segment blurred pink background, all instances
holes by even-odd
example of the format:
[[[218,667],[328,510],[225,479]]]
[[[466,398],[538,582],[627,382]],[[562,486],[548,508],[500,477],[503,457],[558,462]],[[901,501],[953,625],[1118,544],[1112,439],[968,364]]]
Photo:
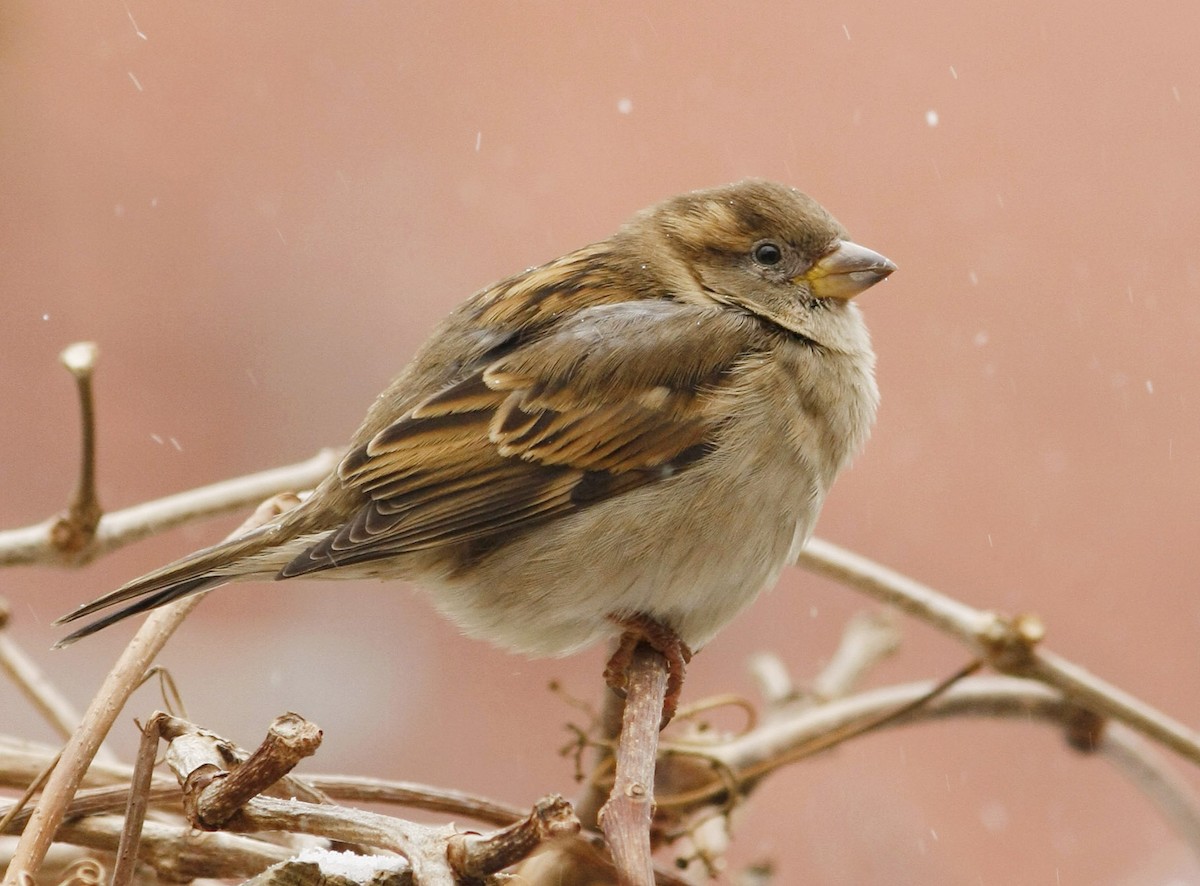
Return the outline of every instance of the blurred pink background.
[[[127,3],[6,3],[0,17],[0,289],[0,526],[26,525],[61,508],[75,479],[78,422],[72,386],[55,355],[76,339],[99,342],[100,494],[109,509],[305,457],[346,440],[369,403],[448,308],[489,281],[608,234],[633,211],[676,192],[758,174],[812,192],[865,244],[896,260],[901,271],[861,299],[877,345],[883,406],[873,441],[833,492],[818,532],[983,608],[1041,614],[1051,647],[1192,725],[1200,725],[1195,570],[1200,464],[1200,71],[1195,52],[1200,6],[1186,0],[1096,3],[748,4]],[[283,710],[298,710],[326,728],[326,742],[308,770],[368,773],[474,790],[523,805],[554,789],[574,794],[570,763],[556,755],[577,713],[544,688],[554,678],[582,699],[596,699],[604,651],[533,663],[460,638],[419,595],[400,585],[243,585],[208,598],[164,654],[196,721],[249,746]],[[1200,882],[1200,867],[1144,798],[1104,764],[1068,752],[1060,736],[1040,726],[975,721],[924,726],[871,737],[776,776],[754,797],[735,837],[732,866],[773,858],[780,883],[1060,884]],[[124,626],[54,654],[52,618],[130,577],[225,534],[232,519],[201,524],[131,547],[79,573],[23,568],[3,575],[15,636],[82,707],[132,629]],[[743,666],[754,650],[776,650],[802,679],[820,669],[849,615],[873,603],[792,569],[778,586],[694,660],[684,700],[726,690],[754,691]],[[945,675],[966,661],[965,649],[908,620],[904,650],[872,679],[874,684]],[[50,739],[11,687],[0,684],[0,729]],[[120,720],[118,747],[132,748],[133,720],[160,705],[148,687]]]

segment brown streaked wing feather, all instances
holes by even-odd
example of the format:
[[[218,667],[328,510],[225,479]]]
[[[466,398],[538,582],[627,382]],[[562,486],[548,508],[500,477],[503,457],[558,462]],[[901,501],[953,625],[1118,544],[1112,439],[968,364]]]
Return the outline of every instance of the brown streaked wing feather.
[[[594,307],[578,312],[547,333],[427,399],[348,456],[341,467],[342,481],[371,498],[348,523],[288,565],[281,575],[297,575],[520,530],[661,479],[689,466],[710,450],[723,418],[712,409],[712,392],[727,383],[737,363],[755,351],[754,321],[729,311],[653,300]]]

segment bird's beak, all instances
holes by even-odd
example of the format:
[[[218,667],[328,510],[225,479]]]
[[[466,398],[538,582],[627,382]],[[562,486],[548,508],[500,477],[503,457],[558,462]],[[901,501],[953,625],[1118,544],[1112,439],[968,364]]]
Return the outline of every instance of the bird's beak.
[[[815,297],[848,300],[889,276],[898,266],[880,254],[850,241],[839,240],[833,249],[827,253],[804,274],[797,278],[796,282],[806,281]]]

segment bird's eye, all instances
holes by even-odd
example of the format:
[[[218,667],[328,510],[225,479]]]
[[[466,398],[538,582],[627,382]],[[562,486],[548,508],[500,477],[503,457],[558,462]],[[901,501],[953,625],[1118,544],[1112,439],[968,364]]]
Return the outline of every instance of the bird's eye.
[[[754,246],[752,253],[754,260],[759,264],[765,266],[772,266],[777,264],[783,259],[783,253],[781,248],[777,243],[770,241],[764,241]]]

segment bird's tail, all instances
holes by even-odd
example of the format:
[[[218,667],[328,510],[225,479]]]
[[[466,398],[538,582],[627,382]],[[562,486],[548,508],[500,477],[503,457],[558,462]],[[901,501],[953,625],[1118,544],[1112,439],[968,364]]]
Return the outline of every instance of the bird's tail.
[[[198,551],[130,582],[84,605],[56,620],[54,624],[59,625],[75,621],[120,603],[131,600],[130,604],[87,624],[64,637],[55,644],[55,648],[64,647],[130,616],[156,608],[189,595],[217,587],[236,578],[274,575],[281,564],[271,565],[264,562],[261,569],[248,569],[245,564],[277,538],[275,525],[269,524],[241,536]]]

